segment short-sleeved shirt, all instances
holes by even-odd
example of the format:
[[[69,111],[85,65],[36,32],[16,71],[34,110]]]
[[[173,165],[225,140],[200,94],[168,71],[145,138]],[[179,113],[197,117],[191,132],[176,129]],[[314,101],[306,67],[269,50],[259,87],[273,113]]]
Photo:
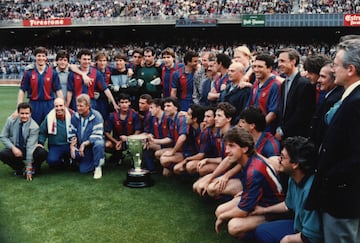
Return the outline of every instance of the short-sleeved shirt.
[[[107,121],[106,129],[105,127],[105,132],[113,132],[113,136],[115,139],[119,139],[119,136],[123,135],[130,136],[128,135],[132,135],[136,132],[134,131],[139,131],[141,130],[140,121],[139,117],[136,111],[132,109],[129,109],[126,116],[123,120],[120,117],[120,113],[115,111],[115,112],[110,113]]]
[[[273,156],[278,156],[280,153],[280,144],[279,142],[271,133],[267,132],[262,132],[255,146],[256,151],[267,158]]]
[[[35,65],[34,69],[26,71],[23,77],[21,82],[20,89],[27,93],[29,100],[36,101],[46,101],[53,100],[56,96],[56,91],[61,90],[60,80],[56,71],[50,66],[46,66],[44,72],[40,74]]]
[[[284,200],[284,196],[281,185],[274,171],[266,163],[259,155],[255,154],[251,155],[245,165],[240,172],[240,176],[239,176],[243,186],[243,191],[238,207],[240,209],[247,212],[251,212],[257,205],[264,207],[270,206],[278,203]]]
[[[310,211],[305,209],[305,203],[306,201],[313,182],[314,176],[312,175],[309,177],[304,177],[302,181],[298,185],[294,180],[290,178],[288,184],[288,189],[285,201],[287,207],[295,212],[294,225],[294,230],[297,232],[302,232],[302,234],[312,242],[320,242],[322,237],[321,226],[319,215],[318,211]]]
[[[92,67],[90,67],[89,72],[86,74],[95,81],[90,85],[89,86],[85,85],[84,81],[81,75],[78,74],[73,72],[70,72],[68,80],[67,89],[67,90],[72,92],[73,94],[73,99],[74,101],[78,95],[83,94],[88,94],[92,100],[95,96],[95,90],[99,91],[103,91],[107,89],[107,85],[106,84],[103,76],[96,68]],[[71,107],[75,110],[76,110],[76,107]]]
[[[170,128],[170,138],[174,139],[173,140],[174,145],[175,144],[180,135],[187,134],[187,130],[186,117],[184,116],[179,116],[177,112],[174,118],[169,120]]]
[[[209,158],[220,157],[220,156],[217,150],[216,141],[216,137],[214,133],[212,132],[212,128],[207,128],[202,131],[200,136],[199,153],[204,153],[206,158]]]
[[[145,132],[153,134],[155,139],[160,139],[168,137],[170,137],[170,123],[169,121],[170,119],[164,112],[160,120],[156,119],[158,118],[154,116],[150,116],[149,125],[146,129]]]
[[[277,111],[280,99],[280,83],[276,78],[275,76],[271,76],[268,80],[267,79],[261,87],[260,88],[260,84],[258,80],[255,81],[252,89],[248,104],[248,106],[252,106],[260,108],[264,113],[264,114],[268,114],[270,112],[275,112]]]
[[[161,70],[162,70],[161,77],[161,83],[163,87],[163,98],[170,97],[174,73],[179,69],[185,66],[184,65],[183,63],[174,63],[173,67],[169,68],[168,68],[163,64],[162,63]]]
[[[177,98],[181,100],[192,100],[194,86],[193,83],[194,72],[189,73],[185,73],[185,67],[181,68],[175,72],[173,77],[172,88],[176,89],[177,91]]]

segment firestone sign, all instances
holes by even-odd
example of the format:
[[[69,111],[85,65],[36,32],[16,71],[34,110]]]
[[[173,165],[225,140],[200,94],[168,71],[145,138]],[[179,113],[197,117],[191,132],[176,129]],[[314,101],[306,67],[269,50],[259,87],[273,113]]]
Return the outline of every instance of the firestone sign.
[[[356,26],[360,26],[360,14],[345,14],[344,17],[344,26],[352,26],[350,27]]]
[[[71,25],[71,18],[56,18],[54,19],[50,19],[40,20],[42,19],[36,20],[23,20],[23,26],[28,27],[45,27],[60,26],[64,26]]]

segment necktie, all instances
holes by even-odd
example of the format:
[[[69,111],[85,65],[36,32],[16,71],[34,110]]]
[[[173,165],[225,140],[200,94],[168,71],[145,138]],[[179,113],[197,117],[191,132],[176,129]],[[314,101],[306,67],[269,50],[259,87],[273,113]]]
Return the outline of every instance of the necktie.
[[[283,115],[285,114],[287,99],[287,98],[289,91],[290,88],[289,79],[286,79],[284,82],[284,98],[283,111]]]
[[[25,150],[25,143],[23,135],[23,124],[21,121],[19,124],[18,142],[18,145],[20,149],[24,152]]]
[[[339,108],[342,102],[341,98],[340,100],[335,103],[329,110],[326,114],[324,118],[325,119],[325,123],[328,125],[329,125],[338,108]]]

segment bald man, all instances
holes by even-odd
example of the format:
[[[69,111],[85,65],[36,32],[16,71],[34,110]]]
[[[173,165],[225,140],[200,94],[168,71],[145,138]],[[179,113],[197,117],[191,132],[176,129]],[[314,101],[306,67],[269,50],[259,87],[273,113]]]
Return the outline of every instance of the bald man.
[[[65,107],[65,103],[64,99],[60,98],[56,98],[54,101],[54,108],[49,112],[40,126],[40,129],[37,147],[34,152],[34,157],[38,158],[42,161],[46,159],[49,167],[56,168],[65,168],[65,166],[69,165],[70,152],[68,140],[68,130],[70,125],[71,119],[71,114],[69,110]],[[48,148],[49,152],[46,151],[44,147],[46,140],[48,140]]]
[[[238,62],[234,62],[229,66],[228,71],[229,82],[227,84],[225,90],[221,94],[220,98],[221,102],[228,102],[236,108],[236,112],[235,116],[232,120],[232,125],[238,124],[240,114],[245,107],[247,103],[250,93],[251,88],[247,87],[239,88],[241,87],[240,83],[245,73],[245,68],[242,64]]]

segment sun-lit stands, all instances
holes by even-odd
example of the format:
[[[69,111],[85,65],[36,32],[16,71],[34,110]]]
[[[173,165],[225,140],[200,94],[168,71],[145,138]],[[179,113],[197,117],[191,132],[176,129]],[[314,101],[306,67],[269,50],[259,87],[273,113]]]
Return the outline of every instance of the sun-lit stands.
[[[360,1],[358,0],[351,0],[353,1],[347,0],[314,0],[310,1],[300,0],[299,3],[298,13],[318,14],[329,13],[360,13]]]
[[[0,20],[46,19],[53,18],[62,18],[66,17],[74,19],[133,17],[142,18],[152,17],[165,18],[170,16],[179,18],[183,17],[187,18],[190,15],[219,16],[232,16],[242,14],[285,14],[302,13],[311,14],[334,13],[360,13],[360,8],[359,0],[314,0],[310,1],[300,0],[269,0],[263,1],[241,0],[230,0],[226,1],[204,0],[196,1],[182,0],[178,1],[172,0],[138,0],[132,1],[124,0],[86,1],[82,0],[78,1],[38,1],[23,3],[16,1],[9,1],[1,0],[1,7]]]

